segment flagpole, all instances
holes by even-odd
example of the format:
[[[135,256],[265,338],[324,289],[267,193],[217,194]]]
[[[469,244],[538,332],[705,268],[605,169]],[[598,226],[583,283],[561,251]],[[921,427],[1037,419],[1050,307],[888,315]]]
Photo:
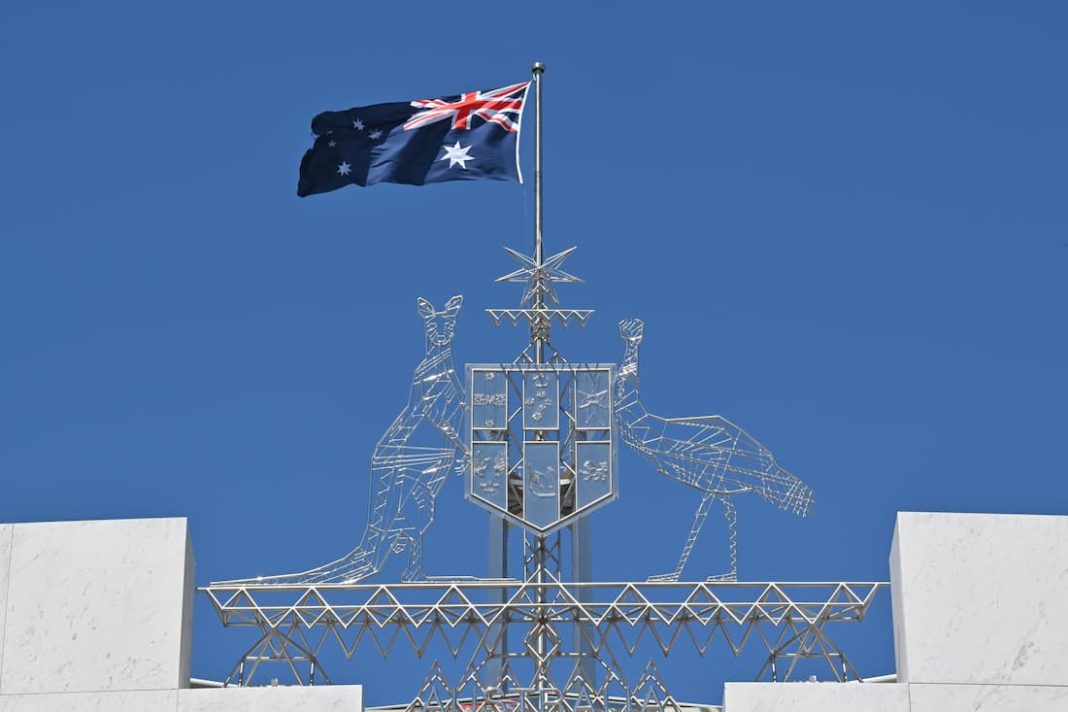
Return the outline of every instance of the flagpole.
[[[545,69],[544,65],[540,62],[535,62],[532,68],[533,78],[535,86],[536,109],[535,118],[535,258],[536,266],[541,267],[543,263],[542,214],[542,84],[541,79]]]
[[[546,67],[540,62],[535,62],[532,67],[536,103],[535,120],[535,249],[534,257],[535,267],[538,271],[543,267],[544,259],[542,227],[542,83],[541,79]],[[538,337],[535,344],[535,359],[538,364],[544,361],[544,340]],[[545,308],[544,296],[540,287],[536,292],[533,308],[539,310]]]

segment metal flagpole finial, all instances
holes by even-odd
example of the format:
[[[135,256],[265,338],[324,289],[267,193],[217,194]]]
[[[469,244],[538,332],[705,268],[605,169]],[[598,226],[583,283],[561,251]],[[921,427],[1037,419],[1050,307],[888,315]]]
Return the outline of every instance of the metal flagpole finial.
[[[540,74],[545,72],[545,65],[541,62],[536,61],[533,65],[531,71],[536,74]]]

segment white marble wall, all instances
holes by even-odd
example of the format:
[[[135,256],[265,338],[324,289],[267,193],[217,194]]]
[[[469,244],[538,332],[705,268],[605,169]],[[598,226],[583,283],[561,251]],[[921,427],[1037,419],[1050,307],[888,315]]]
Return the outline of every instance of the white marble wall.
[[[363,712],[362,686],[326,686],[309,687],[244,688],[93,692],[0,695],[0,712],[295,712]]]
[[[726,683],[723,712],[1068,712],[1068,687],[1046,686],[994,685],[847,683]]]
[[[909,684],[911,712],[1068,712],[1068,687],[1049,686]]]
[[[907,646],[906,640],[907,630],[903,623],[904,619],[904,608],[901,591],[902,586],[891,583],[891,596],[894,648],[897,680],[906,682],[909,678],[907,667],[908,659],[906,654]],[[895,571],[900,571],[899,539],[895,528],[895,534],[892,538],[889,564],[892,578]]]
[[[363,712],[361,686],[203,689],[188,689],[194,588],[194,566],[186,519],[144,519],[134,520],[15,524],[0,524],[0,712],[292,712]]]
[[[0,695],[121,690],[172,690],[188,686],[193,569],[186,519],[144,519],[138,520],[16,524],[11,527],[10,561],[0,675]]]
[[[0,712],[171,712],[177,710],[178,690],[160,690],[154,691],[78,692],[69,693],[0,695]]]
[[[798,683],[726,683],[724,694],[724,712],[909,712],[909,694],[907,685],[875,683],[871,684],[851,683]]]
[[[317,687],[279,687],[200,689],[183,690],[179,692],[177,712],[290,712],[294,710],[305,712],[363,712],[362,686],[321,686]]]
[[[1027,515],[900,513],[897,520],[891,558],[896,656],[900,682],[1005,685],[1068,686],[1068,517]]]
[[[6,616],[9,582],[9,573],[13,525],[9,524],[0,524],[0,675],[2,675],[3,665],[3,643],[6,625]]]

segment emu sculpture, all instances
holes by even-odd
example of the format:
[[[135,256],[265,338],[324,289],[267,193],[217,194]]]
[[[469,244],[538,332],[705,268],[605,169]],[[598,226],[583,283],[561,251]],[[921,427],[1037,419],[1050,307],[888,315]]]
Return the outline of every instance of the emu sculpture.
[[[670,572],[650,577],[649,581],[677,581],[683,571],[712,503],[717,502],[723,507],[729,531],[730,570],[708,580],[737,581],[737,542],[736,513],[731,498],[735,495],[752,492],[782,509],[804,517],[814,498],[810,487],[778,465],[771,452],[738,426],[719,416],[680,418],[666,418],[649,413],[642,404],[639,393],[638,366],[639,347],[643,338],[643,322],[637,319],[620,321],[620,333],[626,347],[615,389],[615,408],[621,439],[637,451],[662,474],[698,490],[701,498],[676,568]]]

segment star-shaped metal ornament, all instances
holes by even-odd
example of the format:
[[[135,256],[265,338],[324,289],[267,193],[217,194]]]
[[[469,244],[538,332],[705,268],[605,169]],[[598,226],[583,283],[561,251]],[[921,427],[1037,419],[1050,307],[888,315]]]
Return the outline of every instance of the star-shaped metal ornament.
[[[540,302],[545,303],[560,304],[551,286],[554,283],[581,284],[582,279],[564,271],[559,266],[578,248],[572,247],[547,258],[538,266],[534,258],[523,254],[509,247],[504,248],[519,263],[520,269],[498,278],[496,282],[525,282],[526,284],[522,300],[523,305],[531,305]]]

